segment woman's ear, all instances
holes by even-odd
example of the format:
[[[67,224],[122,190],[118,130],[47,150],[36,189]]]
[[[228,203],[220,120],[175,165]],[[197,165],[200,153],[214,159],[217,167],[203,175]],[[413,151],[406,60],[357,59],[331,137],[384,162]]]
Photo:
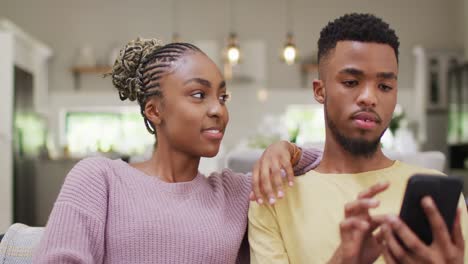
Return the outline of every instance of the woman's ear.
[[[161,108],[161,104],[160,100],[152,99],[150,99],[145,105],[144,109],[144,113],[146,117],[154,126],[159,125],[161,124],[162,120],[162,115],[160,110]]]
[[[323,80],[317,79],[316,78],[313,82],[313,86],[314,96],[317,102],[321,103],[319,104],[324,104],[326,95],[326,91],[325,89]]]

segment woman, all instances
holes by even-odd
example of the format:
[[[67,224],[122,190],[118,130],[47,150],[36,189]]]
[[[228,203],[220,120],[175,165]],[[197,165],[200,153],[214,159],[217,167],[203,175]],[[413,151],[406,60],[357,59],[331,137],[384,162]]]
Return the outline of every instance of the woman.
[[[225,104],[228,98],[225,81],[216,65],[199,48],[187,43],[174,43],[163,46],[159,41],[136,39],[125,46],[115,64],[112,72],[113,84],[118,90],[121,99],[138,100],[146,127],[157,139],[157,146],[150,160],[135,164],[128,164],[122,161],[103,158],[88,158],[78,163],[67,177],[49,219],[43,239],[35,255],[35,263],[232,263],[236,261],[247,224],[247,213],[252,180],[249,175],[237,174],[227,169],[206,177],[198,172],[200,157],[212,157],[217,154],[229,119]],[[300,150],[290,143],[280,142],[269,147],[256,167],[255,173],[256,180],[269,194],[273,191],[269,178],[272,170],[277,185],[281,184],[279,169],[284,168],[292,176],[291,163],[295,165],[296,173],[302,173],[304,166],[312,163],[318,157],[318,152],[306,151],[301,155]],[[283,191],[278,187],[279,197]],[[274,203],[274,197],[270,195],[270,200]]]

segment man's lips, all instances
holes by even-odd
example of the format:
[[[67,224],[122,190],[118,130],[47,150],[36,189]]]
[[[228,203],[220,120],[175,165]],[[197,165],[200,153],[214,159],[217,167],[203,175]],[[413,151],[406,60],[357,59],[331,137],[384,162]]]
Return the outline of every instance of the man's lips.
[[[352,117],[352,119],[365,121],[366,122],[371,122],[380,123],[381,121],[381,119],[375,114],[371,112],[362,112],[364,111],[356,113]]]
[[[377,124],[381,123],[381,119],[378,116],[378,115],[371,112],[362,111],[357,113],[352,116],[353,121],[359,128],[367,130],[374,129],[377,125]]]

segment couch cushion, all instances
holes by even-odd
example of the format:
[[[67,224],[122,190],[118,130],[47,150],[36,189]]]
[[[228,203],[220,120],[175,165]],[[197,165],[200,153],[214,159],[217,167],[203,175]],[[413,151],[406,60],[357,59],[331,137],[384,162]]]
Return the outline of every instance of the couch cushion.
[[[9,227],[3,238],[0,243],[0,264],[21,264],[32,263],[32,255],[35,247],[39,244],[44,228],[38,227],[30,227],[26,225],[17,223]]]

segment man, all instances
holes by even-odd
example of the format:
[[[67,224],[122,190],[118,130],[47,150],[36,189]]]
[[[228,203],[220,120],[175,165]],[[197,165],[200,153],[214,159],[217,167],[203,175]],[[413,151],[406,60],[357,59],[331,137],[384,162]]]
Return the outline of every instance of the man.
[[[315,100],[324,105],[326,125],[326,137],[323,159],[316,169],[296,179],[295,187],[289,190],[288,195],[273,205],[252,205],[249,214],[249,236],[252,263],[372,263],[376,262],[399,263],[464,263],[464,246],[462,230],[467,231],[467,213],[459,211],[453,230],[448,231],[430,198],[423,199],[423,206],[430,221],[434,232],[434,241],[429,247],[422,243],[397,216],[408,178],[415,173],[442,174],[436,171],[420,168],[387,158],[381,151],[380,138],[389,125],[397,100],[398,55],[399,41],[394,31],[381,19],[369,14],[347,14],[328,24],[321,32],[318,43],[319,79],[313,82]],[[396,240],[394,234],[398,234],[409,251],[404,249]]]

